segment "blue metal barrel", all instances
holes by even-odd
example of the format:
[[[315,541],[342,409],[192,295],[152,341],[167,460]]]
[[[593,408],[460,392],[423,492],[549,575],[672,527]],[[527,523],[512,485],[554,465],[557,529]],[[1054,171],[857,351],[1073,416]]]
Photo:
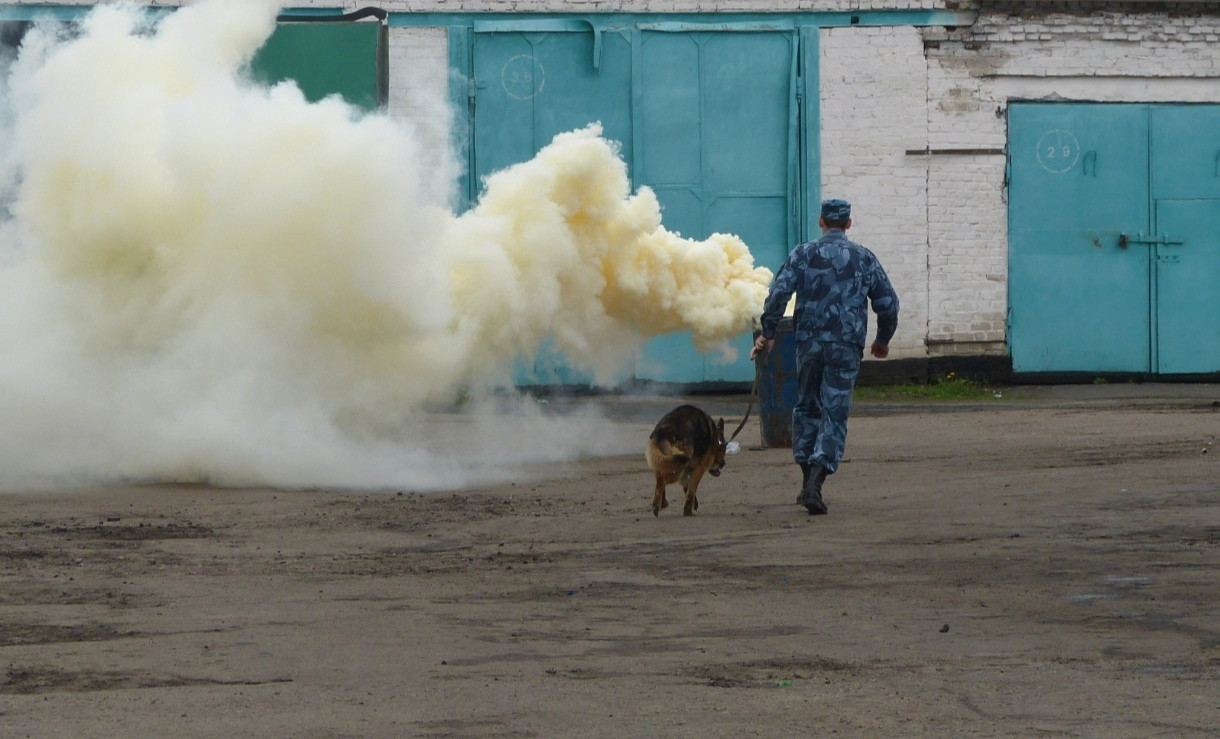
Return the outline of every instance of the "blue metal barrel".
[[[785,316],[779,323],[776,331],[774,344],[769,352],[757,358],[755,364],[762,443],[764,447],[792,447],[792,412],[798,399],[798,374],[793,319]]]

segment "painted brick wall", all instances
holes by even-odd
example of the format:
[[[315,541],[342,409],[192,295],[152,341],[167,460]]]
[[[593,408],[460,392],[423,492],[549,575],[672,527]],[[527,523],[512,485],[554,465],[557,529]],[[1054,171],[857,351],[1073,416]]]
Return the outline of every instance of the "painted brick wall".
[[[389,72],[388,77],[388,107],[390,114],[399,124],[412,130],[417,138],[428,180],[439,187],[444,182],[446,199],[452,204],[459,175],[458,163],[452,153],[451,142],[460,140],[464,132],[455,128],[456,120],[449,96],[448,32],[443,28],[406,28],[392,27],[388,33]]]
[[[447,98],[448,71],[448,41],[446,28],[391,28],[388,33],[389,81],[389,109],[392,115],[413,118],[422,116],[429,118],[437,116],[435,97]]]
[[[1004,156],[931,154],[929,158],[928,199],[929,225],[927,236],[929,242],[927,270],[929,297],[927,340],[929,354],[1006,354],[1007,274],[1007,230],[1006,208],[1003,198]]]
[[[910,27],[826,29],[820,33],[822,197],[843,197],[853,203],[853,224],[849,236],[873,250],[880,258],[901,298],[900,327],[891,345],[894,358],[925,356],[924,338],[928,321],[928,181],[924,157],[907,155],[908,150],[924,150],[927,144],[926,108],[927,97],[925,65],[919,33]]]
[[[1005,151],[1007,131],[1004,113],[1006,97],[996,95],[990,88],[994,81],[991,64],[985,55],[970,68],[979,72],[963,74],[946,68],[934,51],[927,49],[927,86],[929,214],[928,243],[929,314],[926,340],[929,354],[1006,354],[1007,276],[1007,207],[1004,198]],[[924,40],[944,30],[938,29],[932,33],[920,31]],[[975,52],[962,46],[962,52],[973,57]]]

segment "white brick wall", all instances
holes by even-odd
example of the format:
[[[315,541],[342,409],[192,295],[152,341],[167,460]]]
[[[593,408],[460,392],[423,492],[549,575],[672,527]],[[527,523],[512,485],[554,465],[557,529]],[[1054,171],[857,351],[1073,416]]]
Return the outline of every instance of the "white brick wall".
[[[390,114],[400,125],[411,128],[421,142],[420,150],[427,157],[424,166],[435,175],[429,181],[450,183],[450,192],[443,193],[447,202],[452,203],[459,174],[458,161],[451,150],[451,140],[462,136],[462,132],[455,129],[456,117],[449,98],[448,32],[443,28],[394,28],[388,30],[389,81],[388,106]]]
[[[1006,210],[1003,198],[1004,157],[1000,155],[932,155],[927,158],[929,167],[928,206],[929,215],[927,276],[929,289],[927,338],[931,355],[945,352],[944,341],[959,344],[957,349],[981,354],[1005,352],[1007,300],[1007,271]]]
[[[1005,101],[991,90],[993,62],[985,50],[963,50],[972,52],[961,59],[970,72],[964,75],[948,71],[935,54],[928,54],[928,154],[925,158],[929,184],[929,310],[926,340],[929,354],[1005,354],[1007,302],[1007,211],[1003,186],[1006,138]]]
[[[912,28],[841,28],[825,30],[820,33],[822,197],[842,197],[853,203],[853,226],[848,235],[873,250],[879,256],[900,296],[901,309],[899,329],[891,346],[894,358],[925,356],[924,340],[928,317],[928,182],[924,158],[907,156],[906,150],[927,148],[927,78],[919,33]]]

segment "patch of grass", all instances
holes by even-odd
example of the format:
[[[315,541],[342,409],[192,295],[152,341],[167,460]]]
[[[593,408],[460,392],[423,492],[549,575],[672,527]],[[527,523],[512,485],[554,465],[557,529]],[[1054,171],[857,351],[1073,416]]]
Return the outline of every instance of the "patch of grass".
[[[1003,398],[1003,391],[986,387],[966,378],[959,377],[953,371],[927,384],[871,386],[856,386],[855,397],[861,400],[995,400]]]

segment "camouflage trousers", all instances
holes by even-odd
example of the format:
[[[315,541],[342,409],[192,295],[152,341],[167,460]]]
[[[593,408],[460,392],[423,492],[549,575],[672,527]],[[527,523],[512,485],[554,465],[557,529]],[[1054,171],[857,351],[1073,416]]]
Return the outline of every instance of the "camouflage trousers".
[[[793,410],[792,423],[793,455],[797,463],[813,462],[820,465],[832,474],[837,470],[845,449],[848,419],[851,408],[854,385],[860,368],[863,352],[862,348],[852,344],[825,342],[811,342],[798,352],[798,400]]]

